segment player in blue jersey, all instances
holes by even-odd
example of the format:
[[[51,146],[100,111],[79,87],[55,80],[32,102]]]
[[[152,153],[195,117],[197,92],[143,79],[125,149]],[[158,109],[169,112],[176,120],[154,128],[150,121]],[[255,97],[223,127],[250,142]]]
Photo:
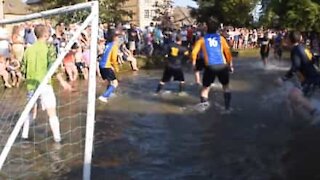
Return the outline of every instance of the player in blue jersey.
[[[105,48],[104,52],[99,63],[99,67],[102,79],[108,81],[109,85],[105,91],[98,99],[103,102],[107,103],[112,93],[114,92],[118,85],[118,80],[117,80],[115,72],[119,71],[118,63],[117,61],[119,45],[118,44],[119,39],[118,36],[120,34],[115,34],[113,38],[113,41],[107,44]]]
[[[229,74],[230,70],[233,71],[232,62],[232,56],[230,51],[229,46],[225,38],[216,32],[218,31],[219,23],[214,19],[210,17],[207,23],[207,33],[204,37],[199,39],[196,43],[194,48],[192,52],[192,63],[195,68],[197,58],[200,51],[202,51],[205,62],[205,69],[203,77],[203,86],[200,97],[202,106],[203,104],[205,108],[209,106],[208,99],[211,84],[212,84],[217,76],[219,80],[222,85],[223,85],[225,105],[226,112],[229,112],[230,108],[231,97],[231,93],[229,87]]]

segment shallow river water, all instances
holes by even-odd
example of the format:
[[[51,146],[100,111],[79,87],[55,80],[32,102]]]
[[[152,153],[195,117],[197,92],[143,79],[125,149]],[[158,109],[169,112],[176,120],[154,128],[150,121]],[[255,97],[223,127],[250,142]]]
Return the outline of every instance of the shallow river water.
[[[235,64],[235,73],[231,75],[231,86],[233,94],[232,105],[234,111],[229,115],[224,115],[220,113],[223,102],[223,96],[219,84],[213,87],[210,96],[211,106],[207,112],[200,113],[189,108],[199,102],[199,88],[193,85],[193,75],[186,69],[187,96],[179,96],[175,93],[178,87],[177,83],[170,83],[166,87],[169,92],[155,97],[153,93],[163,72],[159,70],[142,71],[136,74],[127,73],[120,76],[120,85],[115,97],[107,104],[97,102],[95,141],[95,148],[93,158],[92,179],[176,179],[251,180],[285,179],[287,170],[284,166],[283,157],[289,152],[288,143],[293,137],[293,129],[292,125],[294,121],[288,114],[285,104],[285,88],[278,88],[273,81],[288,69],[288,64],[277,65],[277,61],[264,70],[260,61],[255,59],[236,59]],[[66,175],[71,178],[81,178],[81,168]],[[98,89],[98,95],[104,90],[104,84],[100,83]]]

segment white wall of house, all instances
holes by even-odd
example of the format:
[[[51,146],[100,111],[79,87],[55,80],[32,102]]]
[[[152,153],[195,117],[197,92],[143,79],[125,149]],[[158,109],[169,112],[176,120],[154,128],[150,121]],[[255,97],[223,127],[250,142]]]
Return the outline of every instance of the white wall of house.
[[[153,22],[153,18],[156,14],[155,15],[155,10],[156,8],[154,7],[155,3],[157,0],[139,0],[139,21],[140,19],[139,25],[142,29],[143,28],[150,25],[151,22]],[[159,0],[158,1],[160,2]]]

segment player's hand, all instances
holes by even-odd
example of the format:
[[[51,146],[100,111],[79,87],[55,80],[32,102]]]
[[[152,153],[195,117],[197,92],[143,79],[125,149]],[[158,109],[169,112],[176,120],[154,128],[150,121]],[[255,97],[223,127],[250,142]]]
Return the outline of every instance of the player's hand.
[[[230,73],[234,73],[234,67],[233,66],[229,66],[229,71]]]

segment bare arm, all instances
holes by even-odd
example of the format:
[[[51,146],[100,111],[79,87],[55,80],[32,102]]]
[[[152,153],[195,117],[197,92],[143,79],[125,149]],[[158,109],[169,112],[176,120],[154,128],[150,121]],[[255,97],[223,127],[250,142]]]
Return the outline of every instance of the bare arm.
[[[193,66],[195,66],[198,54],[200,52],[202,44],[204,43],[203,41],[204,39],[202,38],[200,39],[196,42],[196,43],[194,47],[191,55],[192,61]]]
[[[222,41],[222,45],[224,57],[226,58],[226,61],[229,66],[230,66],[234,65],[232,63],[232,55],[228,44],[225,38],[223,36],[221,40]]]

